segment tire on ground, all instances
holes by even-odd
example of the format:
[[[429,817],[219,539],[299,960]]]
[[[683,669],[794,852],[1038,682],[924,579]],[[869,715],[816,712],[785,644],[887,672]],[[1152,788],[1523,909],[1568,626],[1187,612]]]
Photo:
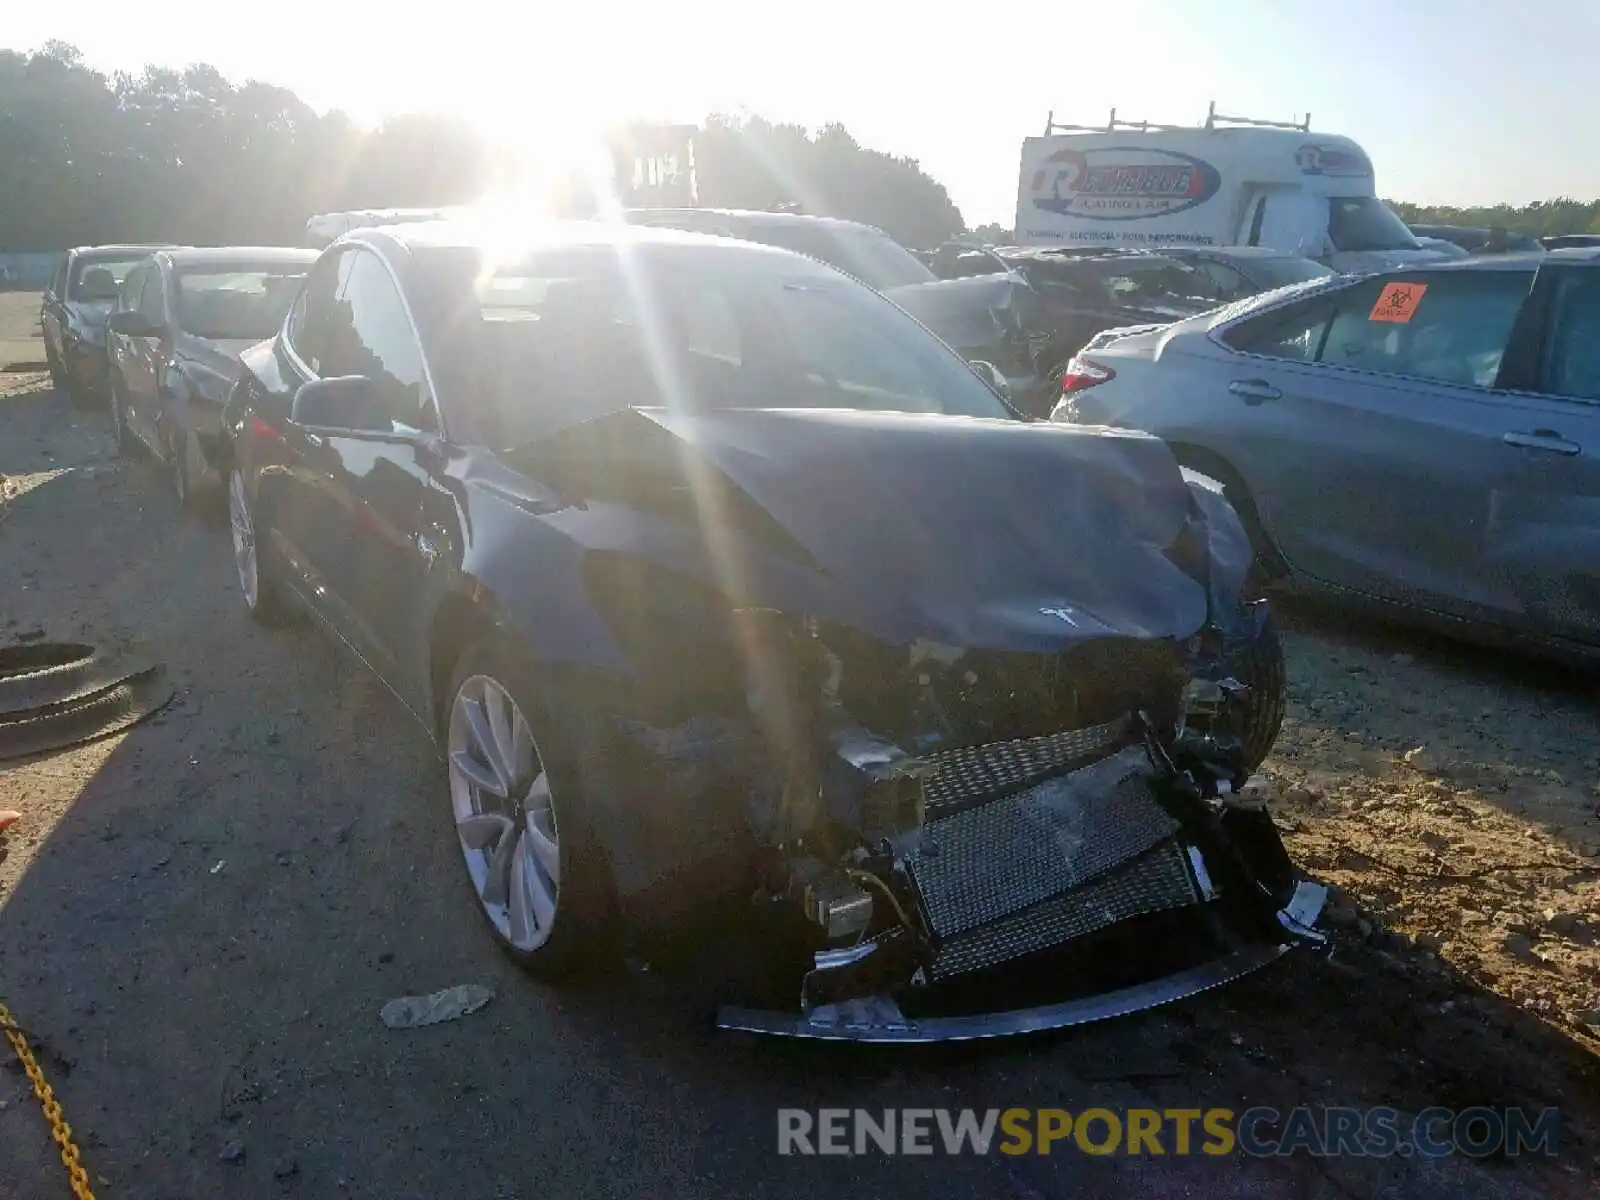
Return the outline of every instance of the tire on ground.
[[[1270,620],[1262,634],[1234,663],[1234,677],[1250,689],[1238,731],[1244,749],[1245,769],[1247,774],[1258,769],[1273,747],[1284,719],[1287,695],[1287,677],[1284,653],[1276,630]]]
[[[554,928],[548,940],[534,951],[517,949],[500,933],[474,891],[473,902],[505,953],[527,971],[547,980],[568,979],[609,963],[616,951],[615,896],[609,862],[587,818],[583,796],[612,785],[596,740],[591,736],[596,724],[575,714],[568,699],[560,702],[525,647],[509,635],[493,633],[471,644],[461,655],[452,674],[444,700],[445,721],[463,682],[476,674],[494,679],[508,691],[530,727],[539,760],[548,774],[557,835],[560,875]]]

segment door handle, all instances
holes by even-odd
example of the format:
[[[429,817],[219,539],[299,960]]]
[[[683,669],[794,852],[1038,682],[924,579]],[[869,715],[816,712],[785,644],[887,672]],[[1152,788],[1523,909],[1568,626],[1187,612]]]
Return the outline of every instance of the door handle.
[[[1242,398],[1249,404],[1259,404],[1265,401],[1280,399],[1282,394],[1279,389],[1264,380],[1253,379],[1235,381],[1229,385],[1229,392]]]
[[[1565,439],[1554,430],[1540,429],[1528,432],[1520,431],[1512,431],[1504,433],[1502,440],[1509,446],[1569,456],[1573,456],[1581,453],[1581,446],[1577,443]]]

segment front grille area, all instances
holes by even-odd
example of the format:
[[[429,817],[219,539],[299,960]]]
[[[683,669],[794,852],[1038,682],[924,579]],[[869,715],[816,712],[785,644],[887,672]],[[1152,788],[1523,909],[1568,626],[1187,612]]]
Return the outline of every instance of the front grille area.
[[[1125,717],[1101,725],[1062,731],[1043,736],[960,748],[929,757],[930,774],[924,780],[924,796],[928,817],[935,818],[1023,789],[1077,765],[1099,759],[1128,744],[1133,738],[1133,719]]]
[[[947,800],[942,817],[930,791],[929,816],[918,843],[904,858],[937,948],[933,975],[943,977],[1024,955],[1136,915],[1199,901],[1177,834],[1178,822],[1157,802],[1152,789],[1154,772],[1141,745],[1128,745],[1092,762],[981,804]],[[1125,722],[1115,732],[1110,725],[1079,731],[1056,751],[1082,757],[1084,746],[1127,739]],[[1038,767],[1046,750],[1037,747],[1023,760],[1013,744],[1002,760],[1008,779]],[[1002,767],[975,768],[968,765],[968,775],[1001,773]]]
[[[1190,875],[1185,852],[1179,843],[1169,838],[1141,855],[1077,889],[1024,910],[1013,916],[942,942],[931,969],[933,979],[941,979],[1010,961],[1107,927],[1118,921],[1200,902],[1201,898]]]

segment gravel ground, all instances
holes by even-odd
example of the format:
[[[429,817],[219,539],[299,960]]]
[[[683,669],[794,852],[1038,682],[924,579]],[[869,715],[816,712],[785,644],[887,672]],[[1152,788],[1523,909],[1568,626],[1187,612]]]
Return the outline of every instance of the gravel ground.
[[[185,519],[152,467],[114,461],[103,417],[70,411],[41,376],[0,375],[0,470],[11,496],[0,516],[0,641],[28,633],[144,646],[167,664],[179,694],[169,710],[126,735],[0,767],[0,804],[24,815],[0,846],[0,994],[35,1039],[103,1197],[893,1196],[898,1197],[1248,1196],[1261,1198],[1590,1196],[1600,1171],[1600,1065],[1586,1020],[1596,1017],[1596,707],[1590,682],[1405,635],[1292,613],[1290,722],[1268,769],[1294,852],[1342,889],[1333,957],[1300,956],[1212,994],[1126,1020],[1027,1041],[907,1052],[795,1046],[717,1036],[686,989],[630,973],[561,992],[537,984],[502,960],[472,910],[446,830],[438,767],[389,695],[311,632],[266,633],[244,616],[221,524]],[[794,1159],[775,1154],[777,1107],[1300,1106],[1558,1105],[1565,1115],[1561,1154],[1553,1160],[1040,1157]],[[61,1170],[24,1077],[0,1066],[0,1198],[66,1195]],[[497,998],[460,1023],[392,1032],[376,1016],[386,999],[463,982],[488,983]]]

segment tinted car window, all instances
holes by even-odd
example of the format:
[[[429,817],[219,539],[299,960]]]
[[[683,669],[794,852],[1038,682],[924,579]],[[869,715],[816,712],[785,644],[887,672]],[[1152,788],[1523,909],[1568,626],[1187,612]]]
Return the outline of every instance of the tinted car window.
[[[1557,395],[1600,400],[1600,272],[1585,270],[1570,274],[1560,281],[1553,301],[1540,390]]]
[[[290,305],[300,288],[307,269],[294,265],[271,265],[255,266],[230,264],[226,267],[181,269],[174,275],[176,312],[180,326],[187,332],[204,338],[257,340],[271,336],[282,323]]]
[[[1374,196],[1358,197],[1334,197],[1329,200],[1329,237],[1335,249],[1341,251],[1380,251],[1419,248],[1415,237],[1395,213]]]
[[[831,226],[818,222],[776,223],[756,223],[745,235],[748,239],[791,250],[830,264],[880,290],[900,286],[930,282],[938,278],[928,266],[887,235],[867,227]]]
[[[334,315],[334,301],[340,281],[340,267],[349,257],[349,251],[324,256],[314,265],[302,292],[293,305],[286,327],[287,339],[295,354],[316,374],[325,376],[333,373],[325,369],[326,350],[329,343],[329,327]]]
[[[1512,271],[1426,273],[1366,281],[1341,293],[1337,312],[1325,338],[1319,361],[1328,364],[1480,387],[1493,387],[1518,312],[1531,284],[1532,273]]]
[[[161,323],[165,321],[165,313],[164,292],[161,271],[151,264],[142,273],[142,285],[139,292],[137,307],[139,312],[154,322]]]
[[[1213,289],[1215,298],[1225,302],[1240,298],[1248,294],[1252,290],[1247,280],[1239,271],[1228,265],[1212,260],[1200,260],[1191,264],[1196,272],[1206,279]]]
[[[134,310],[138,308],[149,264],[141,264],[132,271],[123,282],[117,307],[122,310]]]
[[[1334,301],[1327,298],[1318,299],[1270,311],[1231,328],[1223,336],[1224,343],[1239,351],[1300,362],[1311,362],[1316,360],[1335,309]]]
[[[91,293],[96,292],[96,285],[102,283],[107,275],[118,288],[135,267],[146,261],[144,255],[125,259],[113,259],[99,258],[92,260],[79,259],[74,263],[70,285],[70,298],[76,301],[90,301],[106,298]]]
[[[59,298],[64,298],[68,266],[68,255],[61,255],[56,264],[50,287],[50,291]]]
[[[340,272],[344,277],[328,327],[329,338],[323,375],[363,375],[377,382],[393,420],[412,429],[430,426],[423,418],[425,406],[431,409],[431,398],[426,393],[421,352],[394,280],[374,253],[362,249],[348,255],[348,269]]]
[[[508,446],[628,406],[882,409],[995,417],[1012,415],[961,359],[888,301],[852,281],[792,259],[674,253],[635,254],[623,272],[613,249],[598,247],[501,265],[494,273],[476,278],[475,268],[460,269],[472,294],[467,314],[455,317],[441,365],[442,378],[469,398],[490,442]]]

